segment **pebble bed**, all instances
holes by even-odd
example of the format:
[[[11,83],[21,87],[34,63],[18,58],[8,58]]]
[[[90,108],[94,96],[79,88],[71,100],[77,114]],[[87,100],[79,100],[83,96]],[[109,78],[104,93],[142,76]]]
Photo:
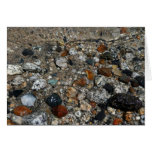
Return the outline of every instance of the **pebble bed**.
[[[145,29],[142,27],[65,27],[44,27],[33,27],[19,28],[21,27],[8,27],[7,48],[7,124],[10,125],[145,125]]]

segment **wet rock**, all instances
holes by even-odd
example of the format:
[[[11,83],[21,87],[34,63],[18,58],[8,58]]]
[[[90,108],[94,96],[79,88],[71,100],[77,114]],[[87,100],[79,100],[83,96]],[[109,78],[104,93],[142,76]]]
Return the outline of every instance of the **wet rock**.
[[[47,125],[47,117],[46,113],[42,112],[36,112],[34,113],[23,117],[23,124],[26,125]]]
[[[129,82],[131,82],[132,87],[138,87],[139,85],[138,81],[134,79],[133,79]]]
[[[36,100],[35,96],[31,94],[27,94],[21,97],[21,101],[24,106],[34,106],[34,104]]]
[[[105,76],[110,77],[112,76],[112,71],[111,73],[112,69],[110,68],[100,68],[99,70],[98,68],[98,73]]]
[[[46,99],[46,102],[49,106],[54,107],[55,107],[61,104],[62,102],[62,101],[59,95],[55,93],[54,93]]]
[[[35,64],[33,63],[26,63],[23,65],[23,69],[26,71],[35,72],[37,71],[40,72],[41,70],[41,68]]]
[[[108,106],[109,104],[112,108],[113,107],[117,109],[120,109],[126,111],[131,111],[138,110],[140,107],[141,109],[142,103],[137,97],[122,93],[119,93],[109,98],[107,102],[108,102]]]
[[[40,79],[36,80],[33,84],[32,89],[35,90],[39,90],[45,88],[47,84],[45,79]]]
[[[89,70],[85,70],[86,74],[87,74],[87,78],[90,80],[94,80],[94,76],[93,72],[92,72]]]
[[[66,107],[62,105],[58,105],[58,106],[52,108],[52,113],[59,118],[66,116],[68,113],[68,112]]]
[[[113,93],[114,92],[114,88],[111,84],[107,83],[102,87],[108,91],[108,93]]]
[[[127,84],[128,83],[130,82],[130,77],[129,77],[125,75],[124,75],[120,77],[119,76],[119,81],[120,81]]]
[[[98,52],[103,53],[106,49],[107,51],[107,47],[103,44],[101,44],[97,49]]]
[[[66,93],[67,96],[73,98],[71,97],[76,97],[77,93],[77,90],[75,88],[71,87],[69,87],[67,91],[67,95]]]
[[[7,74],[9,75],[13,75],[22,74],[23,70],[22,72],[22,67],[19,65],[14,65],[8,64],[7,69]]]
[[[142,76],[138,76],[134,78],[138,81],[138,82],[140,86],[145,87],[145,78]]]
[[[102,111],[100,112],[95,116],[95,120],[101,121],[105,118],[105,114],[104,110],[100,110]]]
[[[20,116],[21,116],[27,115],[33,112],[28,108],[25,106],[19,106],[17,107],[16,107],[13,111],[15,115]]]
[[[130,70],[126,69],[121,71],[128,76],[130,76],[131,77],[133,72]]]
[[[67,66],[67,59],[62,57],[58,58],[56,60],[56,65],[62,68],[66,68]]]
[[[24,49],[22,53],[24,56],[30,56],[34,55],[34,52],[32,50],[28,49]]]
[[[17,97],[22,94],[23,90],[15,90],[11,93],[13,93],[13,96]]]

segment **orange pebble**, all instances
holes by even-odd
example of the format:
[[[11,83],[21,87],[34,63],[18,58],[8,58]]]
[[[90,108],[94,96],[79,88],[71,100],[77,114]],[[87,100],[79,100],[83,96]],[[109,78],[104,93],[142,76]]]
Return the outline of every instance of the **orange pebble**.
[[[85,70],[86,74],[87,74],[87,78],[90,80],[93,80],[94,78],[94,74],[89,70]]]

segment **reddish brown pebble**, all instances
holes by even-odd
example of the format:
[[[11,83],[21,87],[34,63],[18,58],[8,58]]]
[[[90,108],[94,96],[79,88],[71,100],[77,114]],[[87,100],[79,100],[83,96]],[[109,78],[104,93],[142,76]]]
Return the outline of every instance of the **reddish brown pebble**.
[[[93,80],[94,78],[94,74],[89,70],[85,70],[86,74],[87,74],[87,78],[90,80]]]
[[[86,80],[84,78],[80,78],[82,79],[79,79],[74,82],[75,84],[80,86],[83,87],[86,85]]]
[[[127,33],[127,28],[123,27],[120,29],[120,33],[122,34]]]
[[[102,44],[97,48],[98,52],[102,52],[101,53],[105,51],[106,49],[107,51],[107,47],[103,44]]]
[[[62,57],[67,56],[68,52],[69,51],[65,50],[61,52],[61,55]]]
[[[14,109],[14,114],[20,116],[28,115],[29,114],[33,112],[28,108],[24,106],[19,106]]]
[[[130,112],[126,112],[125,116],[125,120],[128,122],[130,122],[132,119],[132,113]]]
[[[140,40],[140,36],[138,34],[136,38],[139,40]]]
[[[96,102],[92,101],[90,101],[90,105],[94,108],[96,107]]]
[[[62,105],[58,105],[58,106],[52,108],[52,113],[59,118],[64,117],[68,112],[66,107]]]
[[[130,87],[129,90],[130,93],[135,93],[135,89],[132,87]]]
[[[100,59],[99,63],[102,64],[106,63],[105,62],[105,60],[104,59]]]
[[[113,122],[113,125],[120,125],[122,122],[122,120],[118,118],[115,118]]]
[[[112,71],[111,73],[112,69],[110,68],[100,68],[99,70],[98,68],[98,73],[105,76],[110,77],[112,76]]]

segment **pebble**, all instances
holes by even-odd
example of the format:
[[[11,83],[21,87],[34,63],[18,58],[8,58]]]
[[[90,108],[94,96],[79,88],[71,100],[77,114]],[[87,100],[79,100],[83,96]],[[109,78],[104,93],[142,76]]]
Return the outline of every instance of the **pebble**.
[[[145,87],[145,78],[142,76],[138,76],[134,78],[138,81],[138,82],[140,86]]]
[[[37,65],[33,63],[26,63],[23,65],[23,69],[27,71],[34,72],[38,71],[39,73],[41,70],[41,68]]]
[[[107,83],[102,87],[108,91],[108,93],[113,93],[114,92],[114,88],[111,84]]]
[[[34,52],[32,50],[28,49],[24,49],[22,53],[24,56],[30,56],[34,55]]]
[[[12,92],[15,97],[17,97],[22,94],[23,90],[13,90],[13,92]]]
[[[74,49],[76,48],[70,48],[69,53],[71,55],[76,55],[77,53],[78,52]]]
[[[52,108],[52,113],[59,118],[66,116],[68,113],[68,112],[66,107],[62,105],[58,105],[58,106]]]
[[[7,74],[9,75],[13,75],[22,74],[23,71],[21,66],[19,65],[14,65],[8,64],[7,69]]]
[[[46,103],[51,107],[54,107],[59,105],[63,102],[62,101],[59,95],[55,93],[54,93],[46,99]]]
[[[140,116],[136,116],[136,120],[139,121],[140,120]]]
[[[29,114],[33,112],[28,108],[25,106],[19,106],[15,108],[14,109],[13,111],[15,115],[20,116],[28,115]]]
[[[92,59],[87,59],[86,62],[87,64],[92,65],[94,64],[94,60]]]
[[[100,68],[99,70],[98,68],[98,73],[105,76],[110,77],[112,76],[112,71],[111,73],[112,69],[110,68]]]
[[[139,85],[138,81],[134,79],[133,79],[129,82],[131,82],[132,87],[138,87]]]
[[[125,116],[125,120],[128,122],[130,122],[131,121],[133,116],[132,113],[133,112],[126,112]]]
[[[53,79],[49,80],[48,79],[48,83],[52,85],[53,86],[55,86],[58,81],[59,80]]]
[[[99,58],[97,57],[95,57],[93,58],[95,62],[99,62]]]
[[[126,74],[126,75],[131,77],[133,72],[127,69],[121,71],[125,74]]]
[[[80,109],[83,111],[91,111],[92,106],[91,105],[84,101],[83,100],[80,104]]]
[[[95,103],[97,102],[91,101],[88,103],[93,107],[91,108],[95,108],[97,104]]]
[[[26,125],[47,125],[47,116],[45,112],[36,112],[34,113],[23,117],[23,123]]]
[[[36,97],[34,95],[30,94],[27,94],[21,97],[21,101],[24,106],[34,106],[35,100],[36,102]]]
[[[76,111],[75,114],[76,117],[80,118],[82,114],[81,113],[80,111]]]
[[[11,118],[12,122],[16,123],[18,125],[22,125],[23,121],[23,118],[20,116],[12,115]]]
[[[79,99],[77,100],[81,100],[80,101],[84,99],[85,99],[86,95],[83,93],[79,93],[77,98]]]
[[[143,107],[139,109],[139,113],[140,115],[144,115],[145,113],[145,109]]]
[[[59,57],[61,58],[57,58],[56,61],[56,65],[62,68],[67,68],[67,59],[63,57]]]
[[[25,81],[23,77],[19,75],[20,76],[16,76],[11,83],[14,85],[16,85],[16,86],[21,84]]]
[[[68,55],[68,51],[66,50],[65,50],[61,52],[61,57],[64,57]]]
[[[100,59],[111,60],[113,59],[113,57],[111,53],[110,52],[106,52],[100,56]]]
[[[129,77],[125,75],[124,75],[120,77],[119,76],[119,81],[127,84],[128,83],[130,82],[130,77]]]
[[[121,78],[122,74],[121,71],[117,68],[113,69],[112,68],[112,72],[115,74],[113,75],[120,76]]]
[[[77,80],[73,83],[82,87],[84,87],[86,85],[86,81],[85,78],[81,78]]]
[[[109,98],[107,102],[109,103],[107,104],[114,108],[119,109],[126,111],[131,111],[138,110],[140,107],[141,109],[142,103],[137,97],[122,93],[119,93]]]
[[[98,52],[102,53],[107,50],[107,47],[103,44],[102,44],[97,48]]]
[[[33,84],[32,89],[35,90],[39,90],[44,88],[48,85],[47,84],[45,79],[40,79],[36,80]]]
[[[72,97],[70,98],[75,97],[76,97],[77,93],[77,90],[75,88],[71,87],[69,87],[67,91],[67,95],[66,93],[67,97]]]
[[[107,107],[107,110],[110,114],[115,115],[116,113],[116,109],[115,109],[111,107]]]
[[[104,110],[102,110],[95,116],[95,120],[101,121],[105,118],[105,114]]]
[[[15,123],[14,123],[9,119],[7,119],[7,125],[15,125]]]
[[[115,118],[113,122],[113,125],[120,125],[122,123],[122,119],[118,118]]]
[[[93,72],[92,72],[89,70],[85,70],[86,74],[87,74],[87,78],[90,80],[94,80],[94,76]]]

